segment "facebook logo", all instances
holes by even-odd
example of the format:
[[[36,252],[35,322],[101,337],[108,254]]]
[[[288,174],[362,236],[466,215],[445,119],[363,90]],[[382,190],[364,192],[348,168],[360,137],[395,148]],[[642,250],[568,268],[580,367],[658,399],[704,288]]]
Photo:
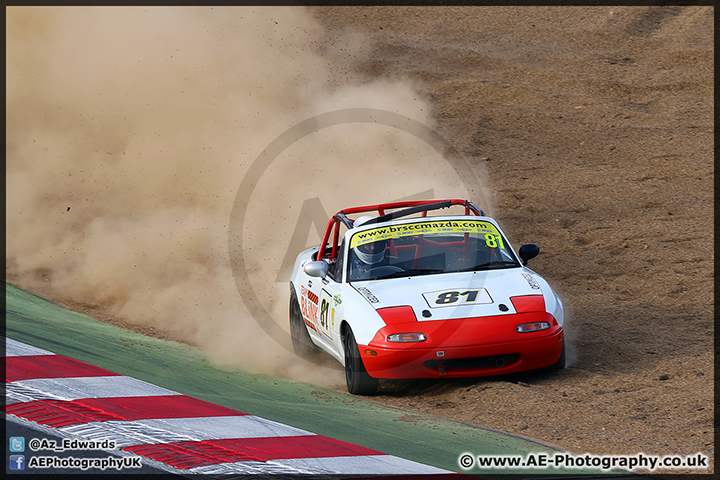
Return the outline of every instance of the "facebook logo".
[[[10,437],[9,444],[9,450],[12,452],[24,452],[25,448],[25,441],[24,437]]]
[[[24,455],[11,455],[10,458],[9,466],[11,470],[24,470],[25,466],[25,459]]]

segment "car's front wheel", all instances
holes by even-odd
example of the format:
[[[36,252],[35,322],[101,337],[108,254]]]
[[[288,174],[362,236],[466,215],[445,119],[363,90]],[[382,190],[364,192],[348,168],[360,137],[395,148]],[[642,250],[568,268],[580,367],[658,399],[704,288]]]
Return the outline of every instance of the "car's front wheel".
[[[540,370],[542,373],[551,372],[559,370],[564,369],[566,365],[566,352],[564,338],[561,353],[559,358],[557,362],[541,369]]]
[[[368,374],[361,359],[359,350],[354,336],[352,330],[348,327],[343,338],[345,365],[346,381],[348,390],[351,394],[362,395],[372,395],[376,393],[378,387],[379,381]]]
[[[295,352],[300,358],[309,359],[315,354],[319,352],[318,348],[312,341],[306,327],[304,322],[295,290],[291,287],[289,310],[289,318],[292,344]]]

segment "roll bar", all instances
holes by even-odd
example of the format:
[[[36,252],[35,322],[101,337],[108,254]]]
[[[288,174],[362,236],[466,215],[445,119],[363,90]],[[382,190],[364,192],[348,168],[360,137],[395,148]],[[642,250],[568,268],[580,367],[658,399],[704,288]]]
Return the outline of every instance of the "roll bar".
[[[427,212],[459,205],[465,207],[465,215],[473,214],[477,216],[484,216],[484,211],[468,200],[458,199],[448,199],[446,200],[433,200],[407,201],[373,205],[354,207],[342,210],[333,215],[326,228],[317,256],[317,260],[322,260],[325,256],[326,251],[331,232],[334,228],[334,234],[332,250],[329,258],[337,258],[339,234],[339,223],[341,222],[348,228],[352,228],[354,222],[346,215],[362,213],[377,212],[379,216],[368,221],[364,225],[384,222],[421,212],[423,217],[427,216]],[[395,210],[402,209],[391,213],[386,213],[386,210]]]

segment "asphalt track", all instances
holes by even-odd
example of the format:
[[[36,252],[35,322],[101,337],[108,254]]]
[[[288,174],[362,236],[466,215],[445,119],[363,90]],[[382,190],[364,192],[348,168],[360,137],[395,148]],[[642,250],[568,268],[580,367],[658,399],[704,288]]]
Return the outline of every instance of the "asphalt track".
[[[414,414],[408,422],[408,412],[382,406],[374,402],[306,384],[268,376],[248,374],[244,372],[211,364],[198,350],[183,344],[148,337],[107,324],[68,310],[6,283],[6,336],[10,338],[128,376],[196,398],[377,451],[451,471],[492,476],[499,473],[526,476],[593,473],[598,471],[530,470],[483,470],[476,468],[464,472],[458,465],[458,457],[466,451],[475,455],[491,455],[526,454],[530,452],[556,452],[552,448],[530,440],[439,418],[422,418]]]

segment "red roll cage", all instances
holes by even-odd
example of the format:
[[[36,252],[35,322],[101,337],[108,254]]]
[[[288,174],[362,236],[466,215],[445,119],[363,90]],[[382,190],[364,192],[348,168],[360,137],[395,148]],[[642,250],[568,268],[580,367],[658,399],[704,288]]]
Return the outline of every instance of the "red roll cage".
[[[431,200],[409,201],[354,207],[342,210],[333,215],[326,227],[317,256],[317,260],[322,260],[329,253],[328,259],[333,260],[337,258],[340,227],[340,222],[344,223],[348,228],[352,228],[352,221],[346,215],[362,213],[376,212],[382,217],[386,216],[388,220],[415,213],[421,213],[421,217],[426,217],[428,211],[453,206],[463,206],[465,210],[464,215],[469,215],[471,211],[475,216],[483,216],[484,212],[475,205],[467,200],[459,199],[448,199],[446,200]],[[334,228],[332,249],[328,250],[328,243]],[[386,214],[387,210],[403,209],[407,209]],[[379,221],[386,221],[379,217]]]

